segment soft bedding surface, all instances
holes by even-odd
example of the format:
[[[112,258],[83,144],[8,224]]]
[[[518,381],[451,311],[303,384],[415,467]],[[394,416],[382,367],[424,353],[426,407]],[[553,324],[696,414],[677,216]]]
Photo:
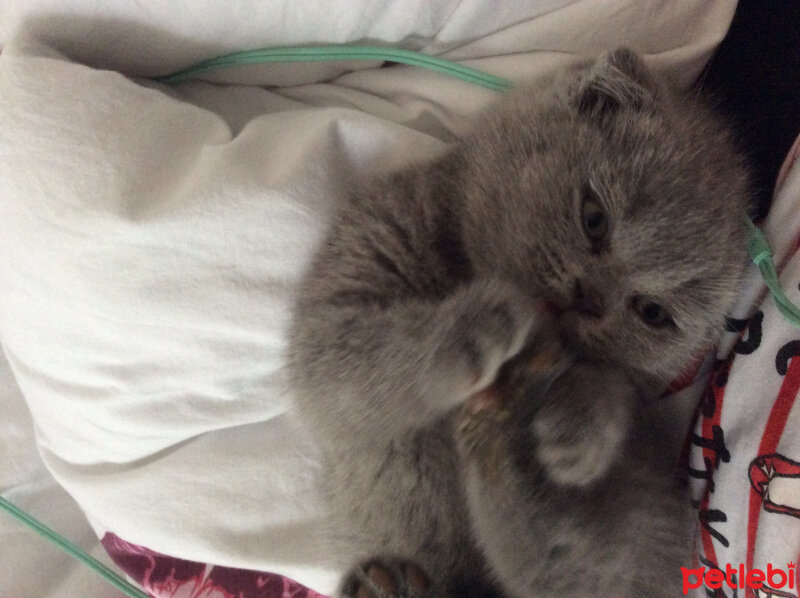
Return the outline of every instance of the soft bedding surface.
[[[376,63],[247,67],[207,75],[207,79],[169,87],[147,79],[227,51],[275,45],[342,42],[396,45],[440,55],[514,80],[545,80],[555,68],[624,43],[646,54],[648,62],[682,87],[692,82],[725,32],[733,12],[734,2],[545,1],[522,3],[369,1],[330,3],[273,2],[254,10],[251,3],[97,3],[18,2],[1,0],[0,113],[0,341],[35,422],[38,447],[47,468],[79,504],[100,536],[107,533],[149,550],[199,562],[279,573],[326,594],[338,579],[319,536],[326,519],[314,487],[316,465],[312,448],[300,440],[283,371],[284,336],[294,287],[324,228],[327,215],[346,178],[434,155],[467,129],[474,115],[493,99],[495,93],[411,67],[380,68]]]
[[[48,525],[56,528],[71,541],[101,560],[110,563],[78,507],[46,470],[36,450],[32,420],[5,357],[0,353],[0,466],[0,495],[34,515]],[[122,594],[78,563],[12,518],[0,512],[0,598],[86,597],[99,598],[120,598]]]

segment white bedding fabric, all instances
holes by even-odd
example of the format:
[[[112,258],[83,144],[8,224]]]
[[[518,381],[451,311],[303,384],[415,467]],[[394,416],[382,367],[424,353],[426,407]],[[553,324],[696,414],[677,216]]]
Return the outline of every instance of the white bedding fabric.
[[[345,75],[340,64],[234,69],[173,88],[120,75],[160,75],[222,52],[254,47],[306,43],[357,42],[423,49],[517,81],[540,79],[582,54],[595,54],[623,43],[647,54],[648,61],[682,86],[692,81],[726,31],[736,2],[610,0],[605,2],[552,0],[512,3],[361,0],[357,2],[272,2],[253,10],[251,2],[108,3],[0,0],[0,199],[0,340],[35,421],[39,449],[47,468],[80,505],[99,534],[108,529],[128,541],[189,560],[278,572],[321,592],[331,592],[337,577],[317,536],[325,517],[314,490],[315,461],[296,435],[282,369],[285,330],[292,291],[316,243],[340,184],[350,173],[388,168],[433,154],[468,127],[475,113],[491,101],[495,93],[413,67],[376,68],[368,63]]]
[[[5,358],[0,351],[0,465],[0,494],[70,539],[74,543],[108,565],[111,563],[76,504],[45,469],[36,449],[32,420]],[[11,517],[0,512],[0,598],[120,598],[124,595],[86,568]]]

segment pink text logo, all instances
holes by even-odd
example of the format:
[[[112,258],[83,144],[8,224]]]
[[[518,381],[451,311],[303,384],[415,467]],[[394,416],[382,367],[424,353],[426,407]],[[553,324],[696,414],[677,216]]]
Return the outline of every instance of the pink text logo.
[[[759,569],[751,569],[746,572],[743,563],[737,569],[727,564],[724,572],[720,569],[701,567],[692,569],[681,567],[683,582],[683,594],[686,595],[690,589],[700,588],[704,583],[707,588],[714,590],[723,588],[723,584],[732,589],[758,589],[780,590],[785,588],[792,590],[796,588],[795,571],[795,563],[789,562],[786,569],[777,568],[768,563],[766,571]]]

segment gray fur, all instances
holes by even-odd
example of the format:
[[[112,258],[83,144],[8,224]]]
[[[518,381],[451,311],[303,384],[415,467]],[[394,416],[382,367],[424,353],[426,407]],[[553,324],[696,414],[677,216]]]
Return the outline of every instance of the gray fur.
[[[402,596],[674,596],[680,583],[679,565],[688,558],[689,508],[642,407],[642,396],[659,390],[695,353],[712,343],[736,290],[745,262],[744,215],[748,198],[747,177],[725,131],[706,109],[663,88],[635,54],[622,48],[558,78],[548,92],[522,89],[509,94],[478,121],[473,132],[441,158],[359,186],[341,205],[299,291],[291,333],[290,363],[299,411],[323,454],[325,490],[332,510],[331,548],[351,574],[344,579],[340,595],[379,596],[391,587]],[[602,207],[611,226],[600,243],[589,240],[581,216],[587,205]],[[634,311],[652,299],[666,307],[674,323],[651,327]],[[411,562],[428,575],[428,592],[410,582]],[[535,373],[526,364],[550,351],[553,356],[549,367]],[[376,571],[392,580],[388,586],[368,581]],[[479,403],[488,392],[503,398],[499,404]]]

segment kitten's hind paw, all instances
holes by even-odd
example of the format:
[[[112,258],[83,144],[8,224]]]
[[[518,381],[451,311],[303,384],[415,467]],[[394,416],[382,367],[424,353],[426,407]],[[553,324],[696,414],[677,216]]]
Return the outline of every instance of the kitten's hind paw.
[[[388,558],[375,558],[355,566],[346,576],[338,594],[338,598],[435,598],[430,591],[430,582],[426,574],[414,563],[400,559]]]

